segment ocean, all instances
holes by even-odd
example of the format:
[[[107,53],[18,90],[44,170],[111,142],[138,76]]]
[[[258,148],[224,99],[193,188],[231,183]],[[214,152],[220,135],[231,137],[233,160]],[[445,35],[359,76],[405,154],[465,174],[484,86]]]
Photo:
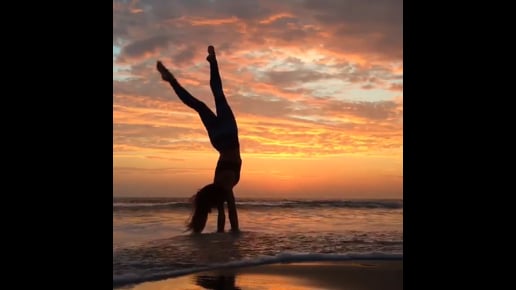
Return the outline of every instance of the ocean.
[[[237,205],[241,234],[216,233],[216,223],[217,211],[213,210],[208,219],[206,227],[202,234],[195,235],[185,232],[185,223],[191,212],[191,205],[186,198],[113,198],[113,288],[119,288],[133,284],[179,276],[214,269],[232,267],[241,267],[265,264],[313,261],[368,260],[401,260],[403,256],[403,200],[279,200],[241,199],[237,198]],[[231,228],[226,214],[226,232]]]

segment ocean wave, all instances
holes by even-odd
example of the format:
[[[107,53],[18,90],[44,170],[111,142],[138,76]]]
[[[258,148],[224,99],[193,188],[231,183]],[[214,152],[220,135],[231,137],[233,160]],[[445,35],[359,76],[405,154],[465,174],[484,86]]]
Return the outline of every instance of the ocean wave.
[[[239,209],[256,209],[297,208],[342,208],[365,209],[403,209],[403,200],[387,200],[369,201],[347,200],[310,200],[294,201],[290,200],[276,201],[241,200],[236,202]],[[133,211],[158,210],[189,209],[193,206],[191,203],[185,200],[179,201],[161,200],[157,199],[155,200],[134,200],[114,201],[113,206],[113,211],[124,211],[128,210]]]
[[[354,260],[358,261],[369,260],[403,260],[403,254],[378,252],[362,253],[333,254],[315,253],[293,253],[286,252],[273,256],[267,256],[243,260],[212,264],[204,266],[170,270],[161,270],[155,269],[151,272],[131,273],[127,273],[118,275],[114,274],[113,279],[113,287],[116,288],[134,284],[159,280],[206,271],[233,268],[247,267],[270,264],[284,263],[307,262],[338,261],[343,261]]]

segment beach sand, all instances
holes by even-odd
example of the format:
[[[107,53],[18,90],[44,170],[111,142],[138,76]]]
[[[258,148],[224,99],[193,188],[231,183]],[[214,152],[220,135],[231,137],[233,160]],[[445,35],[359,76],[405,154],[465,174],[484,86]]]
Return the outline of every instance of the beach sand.
[[[206,289],[227,290],[265,290],[274,289],[297,290],[318,290],[322,289],[329,290],[337,289],[348,290],[403,290],[403,261],[346,261],[341,262],[294,263],[266,265],[209,271],[158,281],[143,283],[123,289],[144,290],[169,290],[173,289],[188,290],[202,290]]]

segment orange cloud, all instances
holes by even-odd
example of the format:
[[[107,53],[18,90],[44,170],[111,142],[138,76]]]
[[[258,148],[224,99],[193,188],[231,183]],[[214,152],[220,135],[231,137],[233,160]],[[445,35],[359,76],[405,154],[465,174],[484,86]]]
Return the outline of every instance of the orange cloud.
[[[208,26],[219,25],[236,23],[239,21],[238,18],[234,17],[218,19],[213,19],[197,18],[189,17],[184,20],[188,22],[192,25],[195,26],[204,26],[202,25]]]
[[[280,19],[285,18],[291,18],[293,17],[292,14],[288,13],[280,13],[278,14],[272,15],[258,22],[261,24],[270,24]]]

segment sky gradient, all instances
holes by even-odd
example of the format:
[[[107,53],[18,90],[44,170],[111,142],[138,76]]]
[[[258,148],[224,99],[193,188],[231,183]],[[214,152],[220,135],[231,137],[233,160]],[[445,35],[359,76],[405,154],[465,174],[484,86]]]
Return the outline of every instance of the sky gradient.
[[[160,0],[156,1],[113,1],[113,26],[114,196],[189,196],[204,185],[212,181],[218,154],[211,146],[206,132],[197,114],[181,103],[168,84],[162,81],[154,65],[160,59],[187,90],[214,110],[214,102],[209,86],[209,66],[206,58],[208,45],[215,45],[225,93],[238,122],[243,163],[240,183],[235,188],[236,197],[301,198],[403,198],[403,9],[401,0],[261,0]]]

